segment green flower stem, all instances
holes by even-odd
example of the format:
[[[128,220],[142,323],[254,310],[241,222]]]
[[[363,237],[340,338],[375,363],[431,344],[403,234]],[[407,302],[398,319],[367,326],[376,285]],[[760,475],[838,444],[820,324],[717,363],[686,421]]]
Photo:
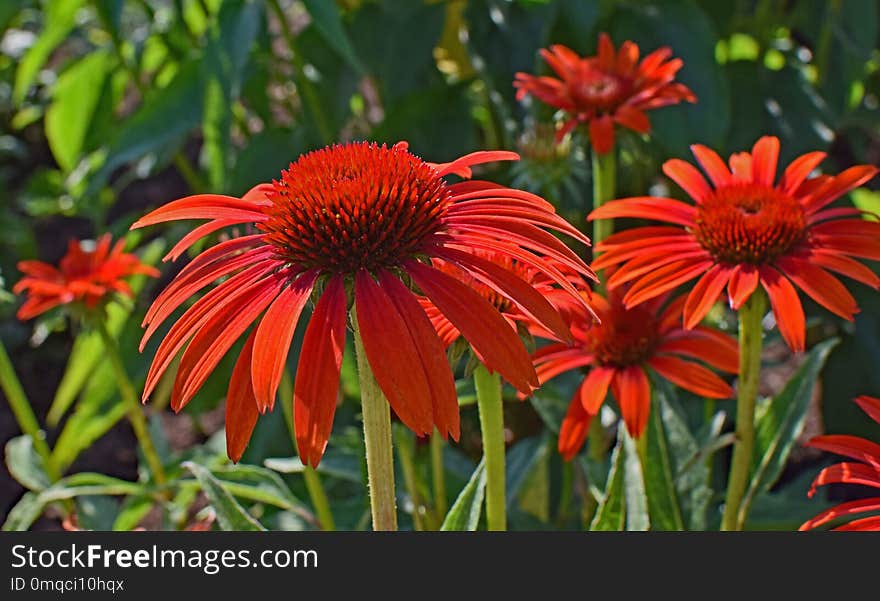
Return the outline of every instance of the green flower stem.
[[[18,378],[4,345],[0,342],[0,385],[5,395],[22,432],[31,437],[34,449],[42,460],[44,468],[52,483],[59,479],[60,475],[50,458],[51,452],[28,399]]]
[[[316,470],[307,464],[303,471],[303,477],[309,497],[316,514],[321,529],[327,531],[335,531],[335,522],[330,507],[329,501],[320,476]],[[285,369],[283,373],[279,389],[282,402],[283,412],[294,450],[298,454],[293,415],[293,383],[289,372]]]
[[[741,530],[747,517],[740,510],[742,499],[748,483],[752,464],[755,434],[755,408],[761,365],[762,333],[761,321],[766,310],[766,298],[762,290],[757,289],[739,310],[739,350],[740,356],[736,419],[736,436],[721,527],[724,531]]]
[[[418,485],[418,479],[416,474],[415,455],[415,446],[412,434],[406,427],[398,423],[393,426],[394,441],[400,461],[404,480],[404,484],[413,506],[412,516],[414,530],[423,531],[427,529],[422,511],[423,505]]]
[[[116,339],[110,334],[104,319],[99,318],[94,320],[114,372],[120,394],[127,409],[127,415],[145,458],[149,469],[156,483],[161,486],[166,485],[167,479],[164,468],[148,430],[147,422],[133,385],[125,369]]]
[[[357,320],[356,311],[352,308],[351,319],[354,331],[355,350],[360,384],[371,511],[374,531],[397,531],[396,502],[390,412],[390,405],[379,387],[365,354]]]
[[[574,493],[574,467],[572,462],[564,461],[561,467],[561,476],[560,497],[557,511],[556,522],[559,527],[564,527],[568,519],[571,507],[571,500]]]
[[[488,531],[506,531],[505,443],[503,421],[502,387],[499,373],[490,374],[486,367],[481,364],[474,370],[474,378],[478,406],[487,479],[486,488],[486,506]]]
[[[445,472],[443,453],[444,451],[445,442],[439,432],[436,428],[430,439],[430,450],[433,496],[434,494],[434,511],[437,523],[441,525],[448,510],[446,493]]]
[[[601,423],[601,419],[599,415],[593,417],[590,423],[587,440],[588,448],[588,457],[595,462],[602,462],[607,452],[607,447],[605,439],[605,433]],[[598,507],[598,501],[588,488],[584,500],[584,504],[582,510],[582,521],[588,528]]]
[[[616,193],[616,154],[615,150],[602,154],[592,150],[593,209],[597,209],[606,202],[613,199]],[[614,229],[613,220],[609,219],[598,219],[593,221],[593,235],[592,242],[593,248],[612,234]],[[595,260],[597,254],[594,249],[593,255]]]

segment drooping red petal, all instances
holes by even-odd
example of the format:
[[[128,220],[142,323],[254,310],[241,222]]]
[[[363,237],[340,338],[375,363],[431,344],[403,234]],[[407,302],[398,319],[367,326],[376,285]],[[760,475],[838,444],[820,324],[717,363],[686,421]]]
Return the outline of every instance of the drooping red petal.
[[[685,356],[695,359],[702,360],[715,367],[731,373],[737,373],[739,369],[739,361],[738,342],[732,337],[712,328],[698,327],[689,331],[681,331],[664,339],[657,348],[658,353],[671,353]]]
[[[617,370],[611,367],[607,367],[597,366],[590,370],[579,389],[579,399],[585,411],[589,414],[596,415],[604,402],[609,388]]]
[[[251,379],[251,362],[256,329],[248,337],[237,360],[230,379],[226,400],[225,415],[225,425],[227,452],[228,457],[236,463],[240,460],[251,438],[259,413]]]
[[[558,451],[566,461],[571,461],[581,449],[586,439],[593,416],[586,412],[580,399],[580,392],[586,384],[585,381],[574,394],[560,428],[558,443]]]
[[[826,206],[844,194],[863,184],[874,177],[878,173],[878,168],[871,165],[857,165],[849,168],[827,180],[825,184],[804,201],[804,208],[808,214],[812,214]]]
[[[460,157],[449,163],[437,164],[433,164],[438,171],[440,176],[451,174],[459,175],[460,177],[469,178],[472,174],[470,167],[481,164],[499,161],[516,161],[520,159],[519,154],[509,151],[478,151]]]
[[[650,410],[650,401],[651,393],[649,381],[643,369],[637,366],[631,366],[616,371],[614,380],[615,395],[628,431],[633,438],[640,438],[647,424]]]
[[[691,164],[679,159],[672,159],[665,162],[662,167],[663,171],[667,176],[678,184],[689,196],[699,203],[712,192],[711,188],[699,171]]]
[[[615,137],[614,126],[614,122],[610,116],[603,115],[590,121],[588,126],[590,142],[592,146],[598,154],[605,154],[613,150]]]
[[[154,210],[134,223],[130,229],[136,229],[151,225],[175,220],[198,219],[218,219],[234,221],[239,223],[264,221],[268,218],[260,210],[260,206],[267,203],[256,203],[228,196],[209,194],[200,194],[179,199],[166,204]]]
[[[649,133],[651,129],[651,125],[647,116],[643,111],[628,105],[622,105],[614,112],[614,121],[626,127],[639,133]]]
[[[814,480],[807,495],[813,497],[818,487],[837,483],[854,484],[880,488],[880,467],[862,463],[848,462],[841,462],[825,468],[821,471]]]
[[[315,308],[306,330],[300,354],[294,387],[294,420],[297,443],[301,461],[316,468],[324,452],[331,430],[336,407],[340,373],[346,338],[346,299],[343,277],[336,276],[329,280]]]
[[[880,531],[880,516],[872,516],[870,517],[857,519],[837,527],[832,530],[836,531]]]
[[[671,356],[655,355],[647,363],[665,378],[677,385],[698,395],[714,398],[729,398],[733,396],[733,390],[727,383],[714,373],[701,365]]]
[[[825,435],[812,438],[805,445],[866,462],[876,467],[880,467],[880,444],[852,435]]]
[[[699,324],[715,303],[721,293],[727,285],[731,275],[731,268],[720,264],[716,264],[710,268],[706,274],[697,281],[687,298],[683,313],[684,325],[686,329],[691,329]]]
[[[485,362],[487,368],[500,374],[523,394],[529,394],[531,390],[538,387],[538,380],[527,352],[516,334],[493,307],[476,292],[460,281],[433,268],[415,261],[408,261],[404,267],[424,293],[459,330]]]
[[[366,271],[359,271],[355,279],[355,305],[357,309],[357,318],[366,356],[377,382],[397,415],[404,424],[420,436],[430,433],[433,429],[432,391],[415,343],[409,330],[386,293]]]
[[[740,264],[735,266],[728,284],[728,293],[731,309],[738,310],[757,288],[760,279],[758,270],[755,266],[747,264]]]
[[[444,438],[449,434],[455,441],[460,438],[460,418],[454,378],[441,340],[435,332],[430,321],[415,296],[396,276],[386,271],[381,271],[378,276],[380,285],[396,308],[409,331],[430,386],[434,424]]]
[[[251,376],[259,410],[263,412],[273,407],[277,391],[283,374],[290,345],[302,311],[306,304],[314,286],[318,273],[313,270],[298,277],[294,283],[282,291],[269,307],[256,330],[256,337],[251,370]]]
[[[842,318],[852,321],[855,314],[859,310],[856,301],[839,280],[820,267],[806,261],[799,260],[792,257],[784,257],[777,260],[777,264],[787,277],[818,303]]]
[[[865,395],[861,395],[855,399],[855,401],[863,411],[869,415],[875,422],[880,423],[880,399]]]
[[[809,530],[815,528],[838,518],[851,515],[857,513],[880,510],[880,498],[870,498],[868,499],[853,501],[841,504],[824,511],[813,518],[807,521],[799,527],[799,531]]]
[[[759,269],[761,283],[768,295],[774,316],[782,336],[793,352],[802,352],[805,348],[805,319],[802,306],[795,289],[787,278],[774,269],[766,266]]]

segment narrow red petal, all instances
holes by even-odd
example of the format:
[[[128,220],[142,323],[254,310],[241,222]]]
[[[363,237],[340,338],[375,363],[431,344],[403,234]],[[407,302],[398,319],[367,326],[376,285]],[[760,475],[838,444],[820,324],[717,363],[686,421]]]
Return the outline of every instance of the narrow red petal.
[[[698,203],[711,194],[712,190],[700,172],[691,164],[679,159],[672,159],[665,162],[662,168],[664,173],[677,184],[692,198]]]
[[[799,157],[792,161],[785,170],[782,178],[780,184],[781,189],[786,193],[793,194],[810,174],[827,156],[825,152],[810,152]]]
[[[775,180],[780,147],[780,142],[778,138],[773,136],[763,136],[755,144],[752,150],[752,157],[753,177],[755,182],[768,186],[772,186]]]
[[[240,460],[251,438],[259,413],[251,379],[251,363],[256,329],[248,337],[233,369],[227,393],[225,412],[225,423],[227,454],[230,459],[236,463]]]
[[[616,372],[615,380],[618,404],[628,431],[633,438],[640,438],[644,431],[649,417],[651,392],[648,379],[643,369],[637,366],[629,366]]]
[[[699,324],[715,303],[722,292],[727,285],[731,275],[731,267],[716,264],[701,278],[696,283],[688,296],[683,312],[684,325],[686,329],[691,329]]]
[[[802,352],[805,348],[805,319],[803,309],[794,286],[779,272],[769,267],[761,267],[759,271],[762,285],[767,292],[780,333],[793,352]]]
[[[583,446],[588,434],[591,421],[594,417],[585,411],[580,399],[581,391],[586,384],[585,381],[574,394],[560,428],[558,443],[558,451],[566,461],[571,461],[578,453]]]
[[[868,499],[853,501],[841,504],[824,511],[806,522],[799,527],[800,531],[810,530],[838,518],[858,513],[870,511],[876,511],[880,510],[880,498],[870,498]]]
[[[693,226],[696,218],[696,210],[694,206],[673,199],[654,197],[635,197],[607,202],[589,214],[588,220],[615,218],[638,218],[655,220],[682,225],[688,227]]]
[[[863,395],[856,398],[855,401],[863,411],[864,411],[876,422],[880,423],[880,399],[865,395]]]
[[[695,144],[690,147],[692,152],[711,180],[716,187],[721,187],[730,183],[732,179],[732,175],[722,159],[718,155],[715,151],[705,146],[699,144]]]
[[[854,298],[838,279],[820,267],[806,261],[799,260],[789,257],[777,259],[778,266],[788,277],[795,284],[803,290],[815,301],[840,317],[852,321],[855,315],[859,310]]]
[[[719,369],[732,373],[737,373],[739,369],[739,361],[738,344],[735,338],[711,328],[699,327],[689,331],[682,331],[677,335],[666,338],[657,348],[657,353],[676,354],[703,361]]]
[[[614,146],[614,123],[610,116],[605,115],[590,120],[588,128],[589,132],[590,143],[598,154],[605,154],[613,150]]]
[[[585,411],[592,415],[596,415],[604,402],[609,388],[613,378],[617,370],[615,368],[598,366],[590,370],[579,389],[579,397]]]
[[[717,399],[729,398],[733,396],[733,390],[727,383],[714,373],[701,365],[672,356],[655,355],[647,363],[666,379],[675,384],[698,395]]]
[[[758,270],[755,266],[746,264],[740,264],[735,266],[728,285],[728,293],[731,309],[738,310],[757,288],[760,279]]]
[[[306,330],[300,354],[294,387],[294,420],[297,443],[301,461],[316,468],[324,452],[331,430],[336,407],[340,372],[346,337],[346,295],[342,277],[337,276],[329,280],[315,308]]]

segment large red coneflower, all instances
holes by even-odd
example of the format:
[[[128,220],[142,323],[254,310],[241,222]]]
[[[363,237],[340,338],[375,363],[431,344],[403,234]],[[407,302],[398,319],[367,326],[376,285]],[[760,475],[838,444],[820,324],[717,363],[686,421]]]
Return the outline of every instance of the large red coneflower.
[[[471,165],[519,158],[511,152],[477,152],[445,164],[430,164],[411,154],[403,142],[390,148],[364,142],[332,146],[302,156],[275,182],[256,187],[242,198],[201,194],[171,202],[136,222],[133,228],[179,219],[209,219],[174,247],[175,257],[203,235],[236,224],[255,224],[259,232],[222,242],[198,255],[159,296],[147,314],[144,343],[182,302],[221,277],[228,278],[201,298],[178,319],[157,350],[143,394],[147,398],[174,357],[185,346],[172,394],[172,407],[178,411],[193,397],[220,359],[254,322],[234,369],[227,398],[228,455],[237,461],[247,444],[258,414],[272,407],[299,316],[311,295],[318,299],[305,332],[294,388],[296,435],[302,462],[316,466],[324,452],[334,416],[349,307],[353,305],[367,358],[378,383],[400,420],[421,436],[437,427],[443,435],[459,436],[459,417],[453,377],[441,342],[410,286],[427,296],[464,335],[488,365],[525,393],[539,384],[526,349],[495,308],[468,285],[430,265],[430,257],[451,261],[543,321],[545,326],[563,336],[559,322],[521,278],[498,265],[487,265],[474,251],[483,250],[506,254],[540,271],[564,287],[572,287],[548,257],[589,278],[593,272],[549,230],[563,232],[586,244],[589,240],[555,214],[552,205],[534,195],[485,181],[446,182],[450,173],[469,178]]]
[[[670,59],[672,53],[669,47],[658,48],[639,62],[639,47],[631,41],[625,41],[617,52],[608,34],[600,33],[597,56],[582,57],[562,44],[541,50],[541,55],[559,78],[517,72],[514,86],[518,89],[517,98],[521,99],[529,93],[549,105],[567,112],[568,119],[556,135],[558,140],[580,124],[588,124],[590,140],[593,147],[600,155],[608,152],[614,147],[615,123],[643,134],[648,133],[652,127],[645,111],[686,101],[695,102],[696,98],[689,88],[673,79],[684,63],[679,59]]]
[[[608,282],[609,288],[631,282],[623,301],[630,307],[660,295],[693,279],[697,279],[684,307],[684,325],[689,328],[699,323],[726,287],[731,306],[738,310],[761,284],[766,291],[781,334],[794,351],[803,351],[805,342],[804,312],[795,287],[799,288],[819,304],[850,321],[858,310],[855,300],[832,272],[860,281],[876,289],[880,286],[879,276],[853,258],[880,260],[880,223],[861,219],[862,212],[852,207],[827,208],[834,200],[872,178],[879,169],[868,165],[854,166],[835,176],[809,176],[827,155],[821,152],[808,153],[794,160],[775,184],[780,141],[774,137],[762,137],[749,152],[733,153],[727,166],[714,151],[696,144],[691,149],[711,181],[711,186],[694,166],[676,158],[665,163],[662,170],[694,199],[696,206],[668,198],[640,197],[611,201],[591,213],[589,220],[628,217],[662,221],[673,225],[634,228],[610,237],[595,248],[603,254],[592,264],[595,270],[621,265]]]
[[[541,384],[561,374],[575,369],[588,368],[587,374],[575,393],[561,427],[558,448],[565,459],[570,460],[578,453],[586,438],[591,420],[597,415],[610,388],[629,432],[634,437],[640,437],[644,431],[650,412],[650,385],[646,369],[650,367],[667,380],[698,395],[711,398],[729,398],[733,393],[731,387],[715,373],[691,359],[697,359],[723,371],[735,374],[738,370],[738,351],[736,341],[724,333],[702,326],[687,331],[680,326],[684,298],[680,297],[663,308],[665,298],[656,299],[628,310],[620,300],[620,295],[612,291],[607,299],[594,292],[590,301],[602,323],[596,323],[584,311],[573,308],[572,332],[575,344],[551,344],[540,349],[533,355]]]
[[[57,267],[41,261],[31,260],[18,262],[17,268],[26,275],[12,288],[15,293],[26,293],[27,298],[17,312],[17,317],[22,320],[31,319],[59,305],[79,304],[86,309],[94,309],[111,298],[115,292],[131,297],[132,292],[124,278],[137,274],[157,277],[160,273],[154,268],[142,263],[136,255],[123,252],[125,241],[120,239],[114,246],[110,234],[105,234],[90,248],[88,244],[75,240],[69,240],[68,250]]]
[[[857,462],[842,462],[823,469],[814,481],[808,495],[812,498],[819,486],[841,483],[862,485],[880,489],[880,445],[862,438],[848,435],[825,435],[812,438],[806,445],[855,459]],[[800,526],[801,531],[813,529],[841,517],[870,512],[880,512],[880,497],[872,497],[844,503],[824,511]],[[859,518],[835,528],[835,530],[864,531],[880,531],[880,514],[867,517]],[[860,396],[855,401],[875,422],[880,423],[880,399],[864,396]]]

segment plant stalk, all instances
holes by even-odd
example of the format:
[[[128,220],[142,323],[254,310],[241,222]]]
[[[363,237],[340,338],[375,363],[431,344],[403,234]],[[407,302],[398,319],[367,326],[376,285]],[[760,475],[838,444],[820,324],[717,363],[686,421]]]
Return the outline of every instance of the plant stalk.
[[[430,441],[430,449],[432,480],[432,484],[434,500],[434,511],[437,523],[442,524],[448,510],[448,506],[446,494],[445,471],[443,454],[445,442],[439,432],[435,429]]]
[[[374,531],[397,531],[397,522],[390,412],[390,406],[388,402],[375,379],[364,350],[357,319],[356,311],[352,308],[351,319],[354,331],[355,350],[360,384],[371,512]]]
[[[112,367],[122,399],[126,406],[128,418],[140,446],[149,469],[156,483],[161,486],[166,485],[167,479],[162,462],[157,452],[149,432],[147,422],[133,385],[126,371],[116,339],[112,335],[108,330],[104,319],[99,318],[94,320]]]
[[[504,437],[502,391],[501,379],[498,373],[490,374],[487,368],[481,364],[474,370],[474,378],[479,414],[486,471],[486,506],[488,531],[506,531],[505,441]]]
[[[761,365],[762,333],[761,321],[766,310],[766,298],[762,290],[757,289],[739,310],[739,347],[740,357],[736,417],[736,435],[721,526],[722,531],[742,530],[746,516],[740,514],[740,506],[747,487],[752,465],[755,435],[755,409]]]
[[[607,202],[613,199],[616,193],[616,149],[603,154],[597,153],[594,148],[592,152],[593,208],[597,209]],[[610,236],[614,230],[613,219],[598,219],[593,221],[593,234],[592,243],[594,260],[598,255],[595,250],[595,246]]]

